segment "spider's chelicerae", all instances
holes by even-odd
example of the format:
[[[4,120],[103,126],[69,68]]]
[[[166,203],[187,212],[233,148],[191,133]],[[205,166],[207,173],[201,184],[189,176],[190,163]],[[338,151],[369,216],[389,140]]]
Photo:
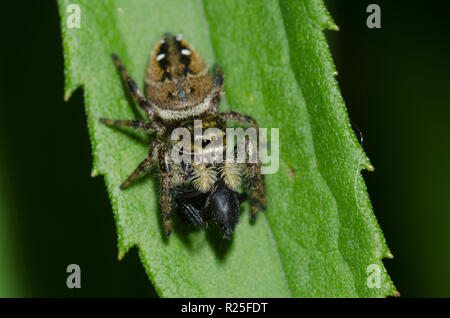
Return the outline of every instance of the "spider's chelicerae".
[[[183,128],[192,133],[194,129],[194,120],[201,120],[204,133],[209,128],[217,128],[221,131],[226,131],[228,121],[235,121],[259,129],[254,118],[233,111],[217,113],[223,88],[224,74],[216,67],[213,81],[205,63],[198,53],[180,35],[174,36],[166,33],[157,44],[150,59],[146,74],[146,98],[131,78],[117,55],[113,54],[113,59],[126,85],[139,106],[146,112],[149,121],[131,120],[118,120],[101,118],[100,121],[110,126],[123,126],[135,128],[156,135],[155,141],[150,144],[147,156],[121,185],[122,189],[127,188],[134,180],[148,171],[153,164],[157,162],[160,173],[160,201],[165,232],[171,234],[171,212],[176,207],[182,210],[195,225],[207,225],[207,221],[214,221],[219,227],[224,237],[229,238],[239,220],[240,203],[248,197],[251,203],[251,216],[255,217],[259,209],[265,209],[266,205],[264,177],[261,173],[261,164],[259,160],[252,163],[248,160],[243,163],[230,163],[226,161],[196,162],[179,162],[172,159],[171,154],[176,142],[171,137],[175,128]],[[202,135],[203,146],[213,141],[218,136],[211,134]],[[236,191],[242,181],[246,193],[240,194]]]

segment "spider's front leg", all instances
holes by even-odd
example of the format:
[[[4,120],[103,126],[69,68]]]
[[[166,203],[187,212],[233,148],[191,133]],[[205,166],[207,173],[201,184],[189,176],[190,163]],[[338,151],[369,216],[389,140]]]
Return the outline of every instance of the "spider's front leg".
[[[246,140],[245,146],[246,148],[246,161],[244,165],[245,183],[248,190],[251,203],[251,215],[253,219],[255,217],[259,209],[266,209],[267,204],[266,193],[266,189],[264,177],[261,173],[261,162],[257,151],[257,147],[254,141]],[[218,116],[225,120],[235,121],[243,124],[252,126],[256,131],[257,135],[259,132],[259,128],[256,120],[249,116],[233,111],[221,113]],[[254,157],[249,154],[250,149],[257,154],[255,160],[250,160],[250,157]]]
[[[261,173],[261,163],[246,163],[244,171],[245,171],[245,183],[248,190],[250,194],[251,212],[251,217],[255,218],[257,213],[259,209],[265,210],[267,206],[266,191],[266,187],[264,177]]]
[[[245,139],[245,162],[239,164],[243,172],[244,180],[244,184],[249,195],[251,206],[251,216],[254,220],[259,209],[265,210],[267,205],[266,194],[266,187],[264,177],[261,173],[261,162],[256,150],[255,142],[249,139]],[[243,200],[247,199],[246,195]]]
[[[166,145],[161,144],[161,147],[159,147],[158,159],[161,176],[160,181],[160,201],[164,228],[166,235],[170,235],[172,226],[171,216],[173,196],[172,197],[173,185],[173,174],[170,168],[170,153]]]

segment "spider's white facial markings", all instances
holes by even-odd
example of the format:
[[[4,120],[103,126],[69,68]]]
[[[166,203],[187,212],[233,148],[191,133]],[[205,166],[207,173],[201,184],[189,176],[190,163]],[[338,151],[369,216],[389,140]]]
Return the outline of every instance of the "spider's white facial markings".
[[[160,54],[156,57],[157,62],[158,61],[161,61],[164,57],[165,59],[165,55],[166,54],[162,53]]]

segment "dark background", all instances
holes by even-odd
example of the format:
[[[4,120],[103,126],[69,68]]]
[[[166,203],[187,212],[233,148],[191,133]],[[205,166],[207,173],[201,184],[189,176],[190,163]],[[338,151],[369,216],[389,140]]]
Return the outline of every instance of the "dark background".
[[[71,296],[155,296],[134,248],[122,261],[118,262],[114,220],[102,177],[90,178],[91,154],[81,88],[76,92],[68,103],[63,102],[64,73],[58,12],[54,1],[31,1],[27,4],[9,1],[2,4],[0,23],[2,45],[0,59],[0,296],[66,297]],[[381,29],[367,29],[366,22],[368,1],[327,1],[328,7],[340,28],[339,32],[326,31],[339,74],[337,78],[352,121],[364,137],[363,146],[375,167],[375,172],[364,174],[374,210],[395,258],[384,262],[402,297],[450,297],[450,174],[447,166],[450,162],[450,89],[449,82],[450,60],[450,5],[443,1],[376,1],[381,7]],[[66,289],[66,266],[72,262],[82,267],[82,288],[77,290]]]

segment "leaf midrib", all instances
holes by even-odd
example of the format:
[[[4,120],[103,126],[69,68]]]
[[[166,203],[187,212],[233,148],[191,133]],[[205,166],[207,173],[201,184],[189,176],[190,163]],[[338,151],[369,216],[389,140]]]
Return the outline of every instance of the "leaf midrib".
[[[274,254],[280,267],[280,271],[284,279],[284,283],[288,292],[290,298],[292,295],[292,291],[289,284],[289,281],[286,275],[285,266],[280,255],[278,245],[273,235],[271,227],[269,221],[264,213],[259,213],[259,217],[264,219],[264,223],[266,226],[270,240],[272,243],[272,249],[274,250]],[[201,0],[202,8],[202,17],[204,18],[207,30],[209,47],[210,46],[213,58],[215,61],[215,53],[214,48],[212,44],[211,34],[209,26],[209,21],[205,12],[205,0]]]

